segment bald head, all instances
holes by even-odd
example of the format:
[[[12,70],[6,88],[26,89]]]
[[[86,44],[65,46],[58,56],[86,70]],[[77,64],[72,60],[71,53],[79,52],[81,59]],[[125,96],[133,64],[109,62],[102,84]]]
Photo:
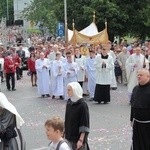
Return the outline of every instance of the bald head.
[[[150,75],[150,73],[148,69],[143,68],[139,70],[138,69],[138,73],[140,73],[144,74],[148,76]]]
[[[142,68],[144,69],[141,69],[139,70],[137,76],[138,74],[138,81],[140,85],[145,85],[148,81],[149,83],[150,77],[150,75],[149,70]]]
[[[126,53],[127,52],[127,48],[125,47],[123,47],[122,50],[122,52]]]
[[[40,54],[40,59],[43,60],[44,60],[45,55],[42,51]]]
[[[140,55],[141,53],[141,48],[140,47],[136,47],[135,51],[136,55]]]

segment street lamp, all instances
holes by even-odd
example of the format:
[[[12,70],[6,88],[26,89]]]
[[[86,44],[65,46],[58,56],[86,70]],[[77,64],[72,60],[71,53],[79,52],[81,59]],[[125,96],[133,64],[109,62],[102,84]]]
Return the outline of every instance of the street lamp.
[[[9,20],[9,11],[8,0],[6,0],[7,5],[6,3],[7,7],[7,20]]]
[[[64,15],[65,29],[65,41],[67,45],[68,43],[68,33],[67,20],[67,0],[64,0]]]

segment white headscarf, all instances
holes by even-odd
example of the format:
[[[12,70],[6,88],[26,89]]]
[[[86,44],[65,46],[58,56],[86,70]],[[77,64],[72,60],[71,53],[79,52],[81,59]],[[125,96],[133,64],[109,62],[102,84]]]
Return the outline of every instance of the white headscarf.
[[[15,115],[16,115],[16,125],[19,130],[20,128],[24,123],[24,120],[22,118],[18,113],[16,109],[8,100],[5,95],[1,92],[0,93],[0,107],[7,109],[9,111]]]
[[[83,96],[83,92],[82,88],[78,82],[72,82],[68,84],[67,87],[70,86],[71,86],[71,87],[73,91],[73,95],[74,96],[70,97],[71,101],[75,102],[83,97],[82,94]]]

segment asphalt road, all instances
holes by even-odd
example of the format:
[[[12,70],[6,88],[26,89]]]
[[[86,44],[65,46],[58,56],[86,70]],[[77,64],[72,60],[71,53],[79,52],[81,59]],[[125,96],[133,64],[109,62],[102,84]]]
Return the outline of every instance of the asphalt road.
[[[127,87],[123,85],[119,84],[117,90],[111,92],[111,102],[108,104],[98,104],[94,102],[87,101],[89,107],[90,113],[90,125],[89,144],[91,150],[130,150],[132,131],[129,120],[130,116],[130,106],[128,101],[127,92]],[[22,132],[23,132],[26,143],[27,150],[45,150],[49,142],[46,137],[45,132],[44,124],[47,119],[55,115],[58,115],[64,118],[66,101],[61,100],[57,99],[53,100],[50,98],[40,98],[40,95],[38,95],[36,87],[32,87],[30,81],[30,77],[26,75],[26,71],[22,80],[16,81],[16,91],[6,91],[5,81],[2,85],[2,92],[5,93],[11,103],[16,107],[18,111],[25,121],[25,123],[22,128]]]

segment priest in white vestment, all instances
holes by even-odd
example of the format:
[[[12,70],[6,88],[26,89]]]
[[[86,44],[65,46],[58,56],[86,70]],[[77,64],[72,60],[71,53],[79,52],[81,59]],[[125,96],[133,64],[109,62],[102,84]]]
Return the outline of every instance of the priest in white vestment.
[[[115,70],[111,70],[111,85],[110,86],[112,90],[116,90],[117,88],[117,84],[115,74]],[[113,59],[114,64],[116,60],[116,55],[115,54],[111,49],[111,43],[107,43],[109,44],[103,44],[102,46],[107,49],[108,49],[108,53],[107,51],[108,55],[110,55]]]
[[[109,55],[108,54],[108,49],[105,48],[107,47],[102,47],[102,51],[101,54],[96,56],[94,64],[96,71],[96,85],[94,97],[94,101],[98,102],[99,103],[104,102],[104,104],[108,104],[106,103],[110,102],[110,87],[111,83],[112,79],[111,81],[112,70],[114,70],[114,63],[113,58]]]
[[[123,51],[119,53],[118,57],[118,61],[119,61],[121,65],[122,75],[122,81],[124,85],[127,85],[127,80],[126,71],[125,67],[126,61],[130,55],[130,54],[125,46],[124,48],[123,46],[122,50]]]
[[[77,82],[77,75],[78,67],[77,63],[72,60],[72,56],[71,52],[67,52],[66,55],[66,59],[67,59],[65,63],[64,64],[64,90],[65,100],[69,99],[68,98],[67,93],[67,84],[71,82]]]
[[[138,84],[137,74],[138,70],[144,68],[149,69],[149,66],[148,61],[142,53],[141,55],[141,49],[140,47],[136,47],[135,49],[135,53],[129,56],[129,57],[126,62],[126,66],[124,67],[126,67],[127,79],[128,84],[127,84],[129,96],[129,100],[130,100],[133,88]]]
[[[50,65],[50,61],[46,58],[43,57],[45,56],[43,52],[41,53],[40,54],[40,59],[37,59],[35,63],[35,66],[37,74],[38,91],[38,92],[41,96],[42,97],[44,98],[46,95],[46,97],[50,97],[50,79],[49,75]]]

